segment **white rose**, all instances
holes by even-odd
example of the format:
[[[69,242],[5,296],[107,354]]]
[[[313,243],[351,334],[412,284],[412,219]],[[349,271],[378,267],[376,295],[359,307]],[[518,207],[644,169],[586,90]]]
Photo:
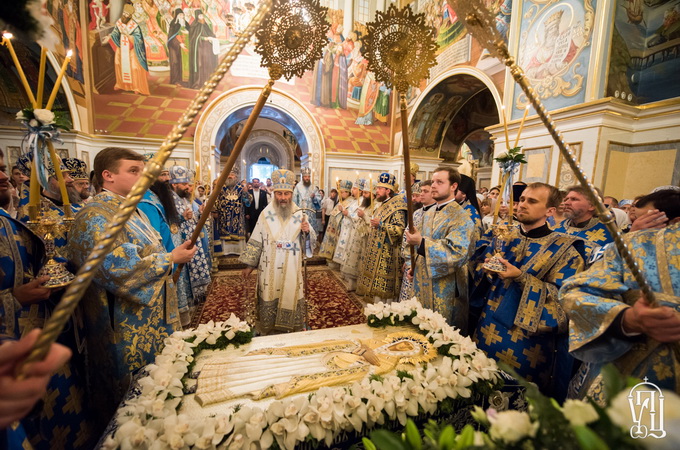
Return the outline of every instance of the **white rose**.
[[[489,420],[491,424],[489,431],[491,438],[498,441],[510,444],[514,444],[527,437],[534,437],[538,427],[538,423],[533,424],[528,414],[524,412],[511,410],[499,412],[493,416],[489,416]]]
[[[38,125],[38,121],[34,119],[31,119],[29,122],[29,126],[33,127],[37,127]]]
[[[585,425],[598,420],[599,416],[597,412],[591,404],[587,402],[579,400],[567,399],[563,406],[563,413],[572,426],[578,426]]]
[[[49,110],[45,109],[35,109],[33,112],[35,118],[39,121],[44,125],[48,125],[54,123],[55,116],[53,112]]]
[[[23,110],[20,110],[16,115],[16,119],[20,121],[26,120],[26,118],[23,113]]]

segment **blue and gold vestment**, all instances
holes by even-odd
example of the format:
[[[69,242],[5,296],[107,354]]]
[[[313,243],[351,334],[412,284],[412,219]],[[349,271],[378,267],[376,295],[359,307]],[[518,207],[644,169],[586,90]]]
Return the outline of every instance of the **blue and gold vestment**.
[[[85,405],[84,388],[82,372],[72,333],[68,330],[59,336],[58,341],[72,349],[73,357],[58,371],[51,378],[42,402],[33,412],[23,419],[18,427],[11,426],[6,433],[6,448],[24,448],[28,441],[34,449],[62,449],[66,448],[81,449],[91,448],[94,435]],[[28,282],[38,273],[44,253],[42,241],[29,230],[22,222],[11,218],[4,209],[0,209],[0,315],[0,334],[5,334],[18,339],[37,327],[42,327],[54,306],[51,299],[24,306],[19,303],[12,294],[13,288]]]
[[[474,276],[476,284],[471,294],[471,304],[483,307],[475,333],[476,344],[490,357],[507,364],[516,370],[518,374],[537,384],[543,393],[559,399],[564,399],[573,367],[573,359],[568,353],[568,319],[557,298],[559,288],[565,280],[584,268],[584,251],[582,241],[574,237],[551,231],[547,225],[543,226],[525,233],[519,227],[513,230],[514,236],[506,241],[502,255],[510,264],[520,269],[523,274],[517,278],[504,280],[496,275],[487,275],[482,268],[484,261],[494,254],[490,230],[479,241],[473,262],[475,269]]]
[[[573,226],[572,222],[568,219],[563,221],[554,231],[578,237],[584,241],[586,250],[586,264],[589,265],[601,257],[601,249],[614,240],[606,226],[600,221],[598,217],[592,217],[584,226],[580,227]]]
[[[194,306],[205,297],[211,278],[211,261],[206,227],[204,226],[195,244],[197,251],[191,261],[186,264],[179,279],[185,278],[185,283],[178,282],[177,288],[178,292],[184,291],[184,295],[178,297],[187,299],[187,304],[179,303],[180,312],[186,313],[187,324],[189,319],[188,314],[189,308]],[[178,231],[180,243],[190,239],[195,231],[200,215],[197,205],[191,201],[180,197],[174,190],[172,194],[177,212],[180,218],[179,231]],[[192,214],[190,219],[185,219],[185,213],[188,209]]]
[[[376,210],[373,218],[380,220],[379,228],[370,228],[368,243],[361,260],[357,291],[358,295],[376,296],[386,299],[395,299],[399,294],[400,285],[399,283],[402,258],[400,254],[402,240],[406,224],[406,204],[403,196],[396,195],[384,202]]]
[[[175,288],[170,276],[172,265],[171,256],[162,245],[160,235],[150,225],[145,215],[135,211],[125,225],[112,250],[104,259],[82,301],[87,331],[88,366],[88,385],[93,404],[97,406],[100,420],[106,423],[111,418],[127,387],[131,374],[147,364],[151,363],[162,348],[164,339],[179,328],[179,315]],[[79,268],[103,236],[107,223],[111,222],[124,197],[104,190],[99,194],[78,213],[70,234],[67,249],[72,262]]]
[[[600,400],[602,392],[598,377],[602,365],[612,362],[625,374],[639,378],[647,377],[649,381],[664,389],[671,389],[680,394],[680,363],[675,354],[672,345],[659,343],[643,336],[629,337],[622,333],[620,314],[635,303],[640,296],[639,287],[614,245],[606,247],[603,258],[595,263],[591,268],[567,281],[560,291],[560,299],[570,318],[570,349],[575,357],[587,363],[574,381],[573,392],[575,396],[591,395]],[[660,230],[652,229],[630,233],[625,237],[634,258],[660,303],[680,312],[680,222]]]
[[[227,241],[244,241],[246,233],[245,226],[245,209],[244,205],[248,202],[248,194],[239,183],[233,186],[224,186],[217,200],[216,209],[218,213],[217,227],[218,233],[221,239]]]
[[[438,211],[434,206],[423,214],[421,230],[425,248],[419,249],[414,274],[414,294],[425,307],[438,312],[452,325],[466,333],[468,319],[467,286],[467,263],[469,259],[471,243],[475,236],[475,224],[470,215],[470,211],[451,201]]]

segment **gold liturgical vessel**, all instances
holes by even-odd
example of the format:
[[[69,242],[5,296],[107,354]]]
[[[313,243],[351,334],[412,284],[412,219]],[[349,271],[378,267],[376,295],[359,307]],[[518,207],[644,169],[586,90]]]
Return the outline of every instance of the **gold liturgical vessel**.
[[[64,217],[59,220],[47,217],[42,212],[37,220],[28,222],[28,225],[34,233],[43,239],[45,246],[47,261],[38,273],[37,277],[48,276],[51,278],[42,285],[47,288],[56,289],[66,287],[72,282],[75,276],[67,270],[65,264],[55,260],[56,253],[55,242],[55,235],[67,232],[70,228],[73,222],[73,218]]]

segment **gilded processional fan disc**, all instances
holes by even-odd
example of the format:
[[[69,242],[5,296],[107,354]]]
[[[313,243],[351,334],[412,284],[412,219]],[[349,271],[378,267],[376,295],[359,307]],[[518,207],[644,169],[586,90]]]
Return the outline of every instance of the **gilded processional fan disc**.
[[[317,60],[321,58],[323,49],[327,42],[326,34],[331,25],[326,21],[327,7],[321,7],[318,0],[275,0],[270,14],[266,17],[256,35],[257,43],[255,50],[262,58],[262,66],[271,69],[280,68],[282,76],[288,80],[295,76],[301,77],[305,71],[312,69]]]
[[[405,93],[409,86],[417,86],[421,80],[429,77],[429,69],[436,64],[435,53],[438,47],[435,40],[434,28],[425,25],[425,14],[414,14],[409,6],[399,10],[392,4],[386,12],[377,12],[375,21],[367,24],[367,35],[365,47],[365,54],[368,61],[368,70],[374,72],[376,79],[396,88],[401,93]]]

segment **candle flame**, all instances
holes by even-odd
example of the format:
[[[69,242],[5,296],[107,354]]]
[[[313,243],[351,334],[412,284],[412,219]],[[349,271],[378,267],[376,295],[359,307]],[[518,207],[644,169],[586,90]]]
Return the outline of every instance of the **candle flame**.
[[[8,32],[4,32],[2,35],[3,38],[7,39],[11,39],[13,38],[13,34]]]
[[[67,59],[68,58],[71,58],[73,53],[73,51],[72,50],[68,50],[66,54]]]

